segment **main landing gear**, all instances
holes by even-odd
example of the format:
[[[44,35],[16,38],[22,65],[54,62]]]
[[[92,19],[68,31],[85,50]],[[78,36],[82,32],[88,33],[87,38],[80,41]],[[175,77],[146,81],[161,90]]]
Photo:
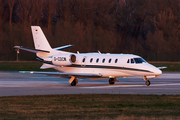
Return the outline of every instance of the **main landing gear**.
[[[76,86],[76,85],[78,82],[77,78],[76,78],[72,81],[71,86]]]
[[[78,82],[78,79],[76,77],[72,76],[70,80],[69,79],[69,84],[70,82],[71,86],[75,86]]]
[[[111,84],[111,85],[115,83],[115,81],[118,81],[117,78],[109,78],[109,84]]]
[[[147,82],[145,84],[148,86],[151,84],[149,80],[146,76],[143,76],[143,79]]]

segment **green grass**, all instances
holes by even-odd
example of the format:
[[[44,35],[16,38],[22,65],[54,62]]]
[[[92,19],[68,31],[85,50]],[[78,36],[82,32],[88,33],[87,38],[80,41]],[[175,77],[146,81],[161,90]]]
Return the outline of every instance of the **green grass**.
[[[12,61],[2,61],[4,62],[0,62],[0,71],[56,71],[53,69],[46,69],[44,70],[40,69],[40,68],[42,64],[41,62],[37,61],[18,61],[20,62]],[[164,71],[180,71],[180,62],[149,62],[152,64],[158,67],[165,66],[168,68],[164,69],[162,70]]]
[[[39,68],[42,66],[42,63],[38,61],[18,61],[20,62],[13,61],[3,61],[1,62],[0,63],[0,71],[56,71],[53,69],[45,69],[43,70]]]
[[[160,95],[162,96],[154,95],[125,95],[103,94],[79,94],[77,95],[53,95],[33,96],[29,96],[7,97],[0,97],[0,119],[103,119],[138,119],[176,119],[180,119],[180,95]]]

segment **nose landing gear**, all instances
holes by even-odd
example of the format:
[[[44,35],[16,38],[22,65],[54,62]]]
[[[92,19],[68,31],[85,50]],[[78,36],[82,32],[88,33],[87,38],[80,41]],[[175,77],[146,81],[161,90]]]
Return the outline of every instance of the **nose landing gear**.
[[[147,87],[148,86],[150,85],[150,81],[148,79],[146,82]]]
[[[147,82],[145,84],[148,86],[151,84],[149,80],[146,76],[143,76],[143,79]]]

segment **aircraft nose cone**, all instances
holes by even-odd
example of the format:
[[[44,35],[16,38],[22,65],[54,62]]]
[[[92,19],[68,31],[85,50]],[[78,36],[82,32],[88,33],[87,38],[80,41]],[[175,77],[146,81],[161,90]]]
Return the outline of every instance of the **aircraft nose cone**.
[[[155,75],[161,75],[162,73],[163,72],[159,69],[157,69],[154,71]]]

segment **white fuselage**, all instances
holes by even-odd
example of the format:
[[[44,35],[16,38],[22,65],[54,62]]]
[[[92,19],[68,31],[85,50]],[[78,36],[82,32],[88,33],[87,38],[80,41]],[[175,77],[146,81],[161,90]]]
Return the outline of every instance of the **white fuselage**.
[[[76,61],[74,64],[67,66],[56,66],[55,69],[59,71],[61,71],[65,73],[82,73],[101,74],[102,76],[102,78],[119,77],[141,76],[157,76],[161,74],[162,73],[161,70],[160,70],[154,66],[144,61],[145,62],[140,63],[136,63],[134,59],[134,63],[131,62],[131,59],[137,58],[141,58],[142,59],[140,56],[129,54],[107,54],[91,53],[87,53],[85,54],[75,54],[76,56]],[[128,62],[129,59],[129,64]]]

